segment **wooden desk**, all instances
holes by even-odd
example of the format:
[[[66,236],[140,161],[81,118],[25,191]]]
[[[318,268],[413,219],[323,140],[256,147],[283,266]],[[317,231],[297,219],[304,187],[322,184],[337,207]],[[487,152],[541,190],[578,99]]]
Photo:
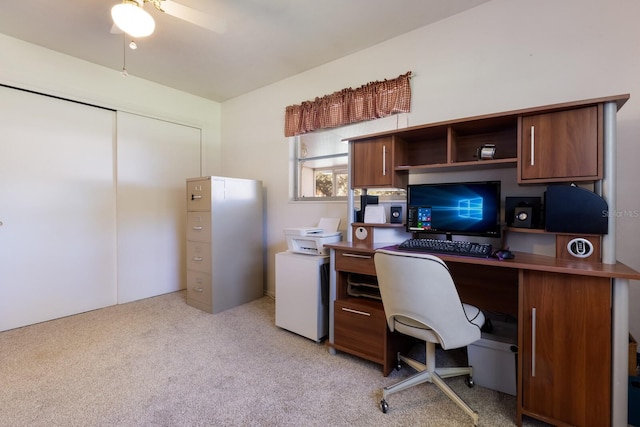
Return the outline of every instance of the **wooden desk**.
[[[627,386],[626,363],[621,370],[616,367],[618,351],[627,354],[626,339],[623,349],[615,329],[629,330],[616,324],[614,313],[616,305],[614,285],[628,288],[628,280],[640,280],[640,274],[622,263],[608,264],[563,259],[525,253],[516,253],[513,260],[486,259],[448,255],[440,256],[449,266],[462,300],[488,310],[510,314],[518,319],[517,425],[521,425],[523,414],[555,425],[608,426],[612,423],[612,399],[617,398],[620,384]],[[368,244],[347,242],[330,244],[332,269],[329,343],[333,351],[340,350],[380,363],[385,376],[396,366],[395,353],[402,342],[387,328],[381,301],[350,296],[347,292],[348,282],[354,273],[359,280],[376,281],[373,260],[374,250],[391,245],[387,243]]]

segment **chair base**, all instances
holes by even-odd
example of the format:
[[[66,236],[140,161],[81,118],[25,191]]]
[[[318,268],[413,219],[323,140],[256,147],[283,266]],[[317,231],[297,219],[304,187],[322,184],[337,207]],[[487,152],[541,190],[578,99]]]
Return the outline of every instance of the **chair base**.
[[[398,354],[398,363],[403,362],[410,366],[418,372],[412,376],[383,389],[383,396],[379,406],[385,414],[388,410],[387,396],[425,382],[433,383],[451,399],[455,403],[471,417],[475,426],[477,426],[479,418],[478,413],[474,410],[443,381],[443,378],[447,378],[457,376],[468,375],[466,382],[469,387],[473,387],[472,374],[472,367],[451,367],[435,368],[435,344],[427,342],[426,360],[427,364],[423,364],[413,359]]]

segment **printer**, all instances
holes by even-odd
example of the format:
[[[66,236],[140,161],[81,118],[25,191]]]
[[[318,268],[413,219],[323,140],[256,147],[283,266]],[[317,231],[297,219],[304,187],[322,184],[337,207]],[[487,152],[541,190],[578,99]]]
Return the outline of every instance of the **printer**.
[[[317,227],[285,228],[284,232],[289,252],[297,253],[320,256],[328,255],[330,250],[324,246],[327,244],[338,242],[342,239],[341,233],[337,230],[340,222],[340,218],[322,218]]]

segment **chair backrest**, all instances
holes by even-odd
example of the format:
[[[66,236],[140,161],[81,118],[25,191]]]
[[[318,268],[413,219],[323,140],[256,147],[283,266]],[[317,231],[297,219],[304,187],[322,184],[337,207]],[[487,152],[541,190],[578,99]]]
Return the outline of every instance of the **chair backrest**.
[[[399,315],[421,323],[431,329],[439,338],[441,346],[446,349],[463,347],[481,338],[479,327],[471,323],[467,318],[452,277],[446,265],[440,258],[429,254],[379,250],[374,255],[375,268],[387,322],[391,330],[394,331],[394,318]]]

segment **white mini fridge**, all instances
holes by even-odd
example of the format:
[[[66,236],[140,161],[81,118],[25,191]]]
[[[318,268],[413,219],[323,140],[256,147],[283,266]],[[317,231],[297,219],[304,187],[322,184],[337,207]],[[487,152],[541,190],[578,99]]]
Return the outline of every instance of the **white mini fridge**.
[[[276,278],[276,326],[283,328],[315,341],[319,342],[328,335],[329,281],[328,275],[329,261],[329,256],[319,256],[282,252],[276,254],[275,272]]]

